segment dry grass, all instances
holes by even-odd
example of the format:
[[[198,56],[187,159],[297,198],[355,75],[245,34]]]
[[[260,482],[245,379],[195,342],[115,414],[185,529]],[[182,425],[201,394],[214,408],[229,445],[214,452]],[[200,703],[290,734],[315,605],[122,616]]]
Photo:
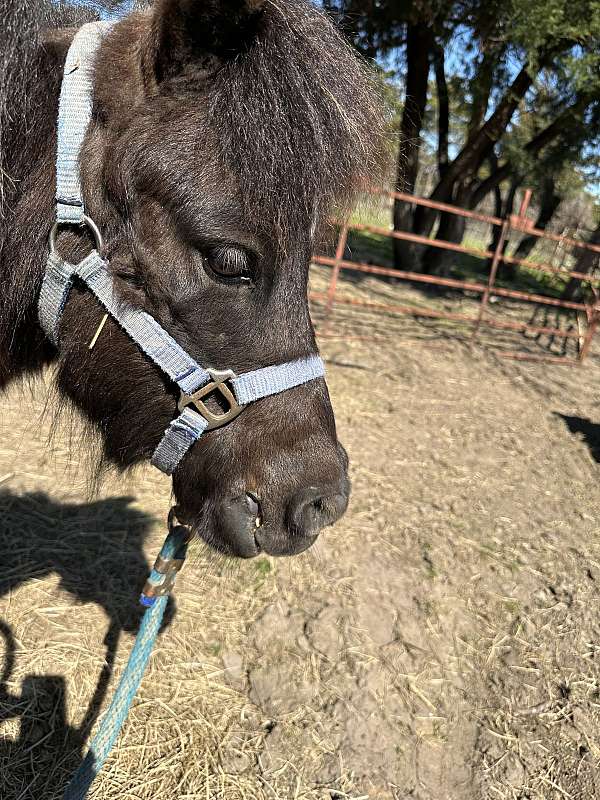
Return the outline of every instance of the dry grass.
[[[600,580],[599,467],[590,454],[597,407],[593,386],[597,361],[584,370],[505,364],[447,338],[437,350],[420,340],[424,327],[416,324],[396,343],[326,342],[324,347],[341,436],[353,460],[353,503],[343,522],[327,533],[315,551],[289,561],[225,562],[198,548],[182,573],[176,592],[176,610],[162,634],[127,726],[93,791],[94,800],[169,798],[204,800],[360,800],[594,799],[598,792],[600,684],[598,584]],[[60,429],[49,447],[50,421],[40,401],[13,392],[3,401],[0,455],[0,620],[8,657],[0,687],[0,791],[1,800],[58,800],[128,655],[137,622],[136,594],[163,536],[163,519],[170,502],[168,481],[148,470],[104,483],[96,499],[87,497],[87,476],[78,464],[79,434]],[[574,436],[555,411],[592,420],[586,434]],[[114,659],[113,676],[93,700],[100,679]]]

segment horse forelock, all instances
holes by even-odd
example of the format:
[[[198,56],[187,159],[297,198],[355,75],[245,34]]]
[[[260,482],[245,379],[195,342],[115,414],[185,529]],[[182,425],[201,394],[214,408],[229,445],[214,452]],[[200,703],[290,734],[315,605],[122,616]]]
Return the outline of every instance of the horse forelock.
[[[243,197],[261,213],[270,215],[280,236],[285,240],[311,228],[315,221],[333,211],[345,211],[365,184],[376,179],[385,165],[384,113],[381,95],[369,66],[357,57],[323,13],[304,0],[266,0],[265,22],[252,46],[218,71],[214,84],[208,88],[211,126],[218,135],[220,157],[228,167],[234,166]]]
[[[133,91],[119,100],[115,95],[114,85],[122,85],[136,65],[128,60],[132,37],[144,38],[148,26],[139,21],[121,29],[104,64],[99,67],[96,91],[105,99],[119,128],[130,113],[131,123],[144,139],[144,148],[154,136],[147,155],[157,161],[160,146],[171,147],[170,137],[177,135],[186,142],[196,136],[202,160],[221,163],[221,172],[234,182],[248,217],[269,219],[279,244],[289,250],[299,233],[309,231],[332,211],[345,211],[369,181],[375,181],[386,165],[386,146],[382,95],[372,68],[354,53],[325,15],[308,0],[265,0],[254,37],[234,56],[207,70],[205,62],[190,62],[183,73],[160,87],[158,101],[150,96],[149,105],[155,109],[163,96],[170,109],[163,118],[155,117],[156,129],[148,132],[139,123],[149,109],[138,103],[141,91]],[[173,125],[172,104],[180,102],[180,117],[186,116],[188,131]],[[196,169],[208,169],[207,163],[183,164],[191,176]]]

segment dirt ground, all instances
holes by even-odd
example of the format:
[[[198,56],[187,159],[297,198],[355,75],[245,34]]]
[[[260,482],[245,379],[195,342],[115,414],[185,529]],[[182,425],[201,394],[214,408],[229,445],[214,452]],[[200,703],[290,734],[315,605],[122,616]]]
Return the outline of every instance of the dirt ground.
[[[125,730],[91,795],[94,800],[348,800],[592,799],[600,796],[600,465],[600,407],[597,394],[598,356],[580,368],[511,362],[404,319],[396,337],[385,342],[324,339],[322,345],[341,437],[351,456],[353,492],[349,513],[305,555],[289,560],[223,561],[197,546],[177,585],[175,603]],[[2,398],[0,409],[0,647],[6,649],[0,682],[0,797],[4,800],[57,800],[83,752],[87,735],[106,703],[131,647],[137,620],[136,595],[163,536],[163,520],[170,501],[168,481],[148,468],[125,478],[109,477],[90,499],[85,437],[76,422],[61,421],[51,442],[52,414],[44,413],[46,390],[40,383]]]

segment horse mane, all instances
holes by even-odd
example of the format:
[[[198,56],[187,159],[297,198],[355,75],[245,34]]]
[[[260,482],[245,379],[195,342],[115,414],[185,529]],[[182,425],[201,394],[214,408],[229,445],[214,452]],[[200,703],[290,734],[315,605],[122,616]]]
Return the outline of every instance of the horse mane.
[[[29,157],[23,142],[36,130],[37,122],[47,116],[47,95],[48,76],[44,74],[40,50],[40,43],[45,32],[64,27],[77,26],[97,18],[102,8],[111,4],[99,2],[87,4],[71,5],[53,0],[5,0],[2,4],[2,22],[0,26],[0,235],[3,224],[19,191],[19,184],[25,176]]]

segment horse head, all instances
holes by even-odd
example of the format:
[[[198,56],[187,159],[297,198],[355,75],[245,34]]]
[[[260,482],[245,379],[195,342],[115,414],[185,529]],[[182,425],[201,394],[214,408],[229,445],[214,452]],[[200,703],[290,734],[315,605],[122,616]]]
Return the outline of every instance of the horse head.
[[[130,14],[111,28],[102,41],[95,64],[92,117],[81,152],[80,170],[87,211],[101,231],[115,292],[122,301],[149,314],[201,365],[240,374],[316,354],[317,348],[308,306],[308,272],[312,249],[333,210],[343,208],[371,176],[381,131],[380,103],[367,69],[351,51],[325,15],[304,0],[157,0],[151,9]],[[341,517],[349,500],[348,459],[338,437],[326,382],[320,378],[253,403],[226,425],[205,432],[176,467],[172,479],[179,517],[221,552],[248,558],[262,551],[276,555],[295,554],[310,546],[322,528]],[[110,318],[96,338],[104,310],[84,286],[75,286],[61,316],[59,353],[42,344],[58,364],[58,386],[101,432],[105,455],[123,469],[149,458],[177,412],[178,390]],[[59,248],[75,264],[90,248],[84,231],[61,232]],[[62,60],[74,31],[54,32],[51,46]],[[216,415],[223,411],[223,395],[216,391],[204,400]]]

